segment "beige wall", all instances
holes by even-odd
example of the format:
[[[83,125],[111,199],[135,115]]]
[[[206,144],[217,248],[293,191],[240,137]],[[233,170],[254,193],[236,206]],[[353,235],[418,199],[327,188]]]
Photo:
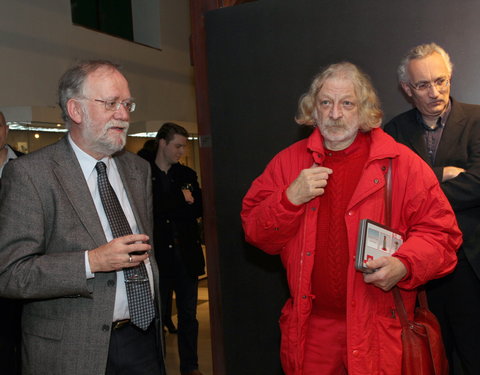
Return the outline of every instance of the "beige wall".
[[[132,122],[153,123],[154,131],[158,130],[158,124],[167,121],[176,121],[187,127],[190,132],[195,133],[192,128],[196,122],[192,69],[190,65],[189,46],[190,25],[188,0],[160,0],[160,34],[162,51],[73,25],[71,21],[70,0],[2,0],[0,14],[0,107],[25,106],[56,107],[56,87],[60,74],[76,60],[95,58],[109,59],[119,63],[125,68],[125,73],[130,82],[131,90],[137,102],[137,109],[132,117]],[[10,118],[6,121],[13,121],[17,119]]]
[[[121,64],[130,83],[130,89],[137,102],[137,110],[131,115],[132,129],[156,132],[163,122],[172,121],[184,126],[192,134],[197,134],[193,77],[193,72],[190,62],[189,46],[190,26],[188,0],[160,0],[160,30],[161,50],[148,47],[73,25],[71,21],[70,0],[2,0],[0,14],[0,108],[17,107],[33,107],[58,111],[56,92],[59,77],[74,61],[93,58],[108,59]],[[27,142],[29,152],[62,138],[63,133],[40,133],[40,139],[33,138],[33,132],[10,132],[8,142],[18,148],[18,142]],[[198,145],[192,144],[184,162],[199,172]],[[136,152],[141,148],[145,139],[128,137],[127,149]],[[21,120],[7,117],[7,121]],[[59,120],[57,116],[52,122]]]
[[[34,151],[57,141],[64,136],[64,133],[49,133],[45,132],[39,133],[27,131],[11,131],[10,129],[7,139],[8,144],[20,151],[28,153]],[[35,138],[35,134],[39,134],[39,138]]]

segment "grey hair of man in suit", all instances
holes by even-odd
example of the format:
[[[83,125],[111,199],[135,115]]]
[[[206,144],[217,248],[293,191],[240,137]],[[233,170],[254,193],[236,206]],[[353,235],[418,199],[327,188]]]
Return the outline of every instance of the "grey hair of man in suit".
[[[101,68],[110,68],[114,70],[122,71],[120,65],[114,63],[107,60],[93,60],[91,61],[85,61],[73,66],[65,72],[59,80],[58,93],[59,103],[62,113],[62,117],[65,122],[67,127],[69,127],[71,123],[71,119],[68,113],[67,103],[70,99],[80,97],[83,95],[84,85],[85,81],[89,74]]]
[[[401,87],[410,100],[421,114],[424,121],[430,128],[435,128],[438,118],[448,110],[450,98],[450,82],[452,71],[452,64],[448,55],[441,47],[434,43],[424,44],[412,48],[402,60],[398,69],[399,81]]]
[[[119,69],[119,65],[103,60],[94,60],[79,63],[65,72],[60,79],[58,91],[60,107],[62,111],[62,115],[73,141],[85,152],[98,160],[106,156],[110,156],[122,150],[126,143],[127,132],[129,128],[130,114],[136,107],[131,96],[127,79]]]
[[[432,43],[418,45],[409,50],[408,52],[401,61],[397,71],[398,78],[399,82],[408,83],[410,79],[408,72],[408,66],[411,61],[417,59],[421,59],[431,55],[437,53],[442,57],[449,72],[450,78],[453,70],[453,65],[450,58],[449,54],[441,47],[437,44],[432,42]]]

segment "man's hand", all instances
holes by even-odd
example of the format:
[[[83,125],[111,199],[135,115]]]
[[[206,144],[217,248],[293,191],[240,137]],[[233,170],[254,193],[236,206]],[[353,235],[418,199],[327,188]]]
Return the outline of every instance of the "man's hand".
[[[395,257],[389,256],[385,256],[374,260],[369,261],[366,265],[373,273],[364,273],[364,280],[366,283],[370,283],[383,290],[388,291],[394,287],[407,273],[407,270],[402,261]]]
[[[328,177],[333,172],[330,168],[320,167],[315,163],[312,167],[302,170],[299,175],[290,185],[287,189],[286,192],[287,197],[291,203],[298,205],[306,203],[316,197],[324,194],[324,189],[327,184]]]
[[[442,181],[443,182],[447,181],[456,177],[461,173],[465,172],[465,169],[453,166],[447,166],[443,168],[443,172]]]
[[[195,203],[194,202],[194,198],[191,191],[188,189],[183,189],[182,187],[182,192],[184,196],[186,203],[191,204]]]
[[[151,245],[146,243],[149,239],[148,235],[140,234],[134,234],[116,238],[106,244],[88,252],[88,256],[90,267],[92,273],[99,272],[106,272],[119,270],[124,268],[135,267],[148,258],[149,254],[148,253],[151,249]],[[140,255],[130,255],[134,252],[138,252],[143,253]]]

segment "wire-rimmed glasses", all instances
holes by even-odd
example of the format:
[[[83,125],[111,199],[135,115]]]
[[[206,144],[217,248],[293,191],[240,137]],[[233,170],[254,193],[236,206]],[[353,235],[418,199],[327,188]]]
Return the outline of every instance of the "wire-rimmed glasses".
[[[441,77],[433,81],[423,81],[415,84],[410,82],[408,83],[410,87],[418,91],[426,91],[430,89],[433,85],[439,91],[441,91],[448,87],[450,83],[449,79],[445,77]]]
[[[129,112],[134,112],[134,111],[136,107],[136,103],[132,101],[128,101],[130,100],[119,102],[121,101],[109,100],[97,99],[85,97],[82,98],[85,99],[93,101],[98,102],[105,104],[104,105],[106,110],[111,111],[116,111],[120,109],[120,106],[122,106]]]

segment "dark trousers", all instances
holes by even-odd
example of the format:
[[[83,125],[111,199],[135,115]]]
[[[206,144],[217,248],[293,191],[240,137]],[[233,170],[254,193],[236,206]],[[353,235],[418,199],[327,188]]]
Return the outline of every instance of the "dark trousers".
[[[441,279],[430,282],[427,286],[427,292],[430,309],[437,317],[442,328],[442,333],[448,358],[450,363],[450,374],[476,375],[480,374],[480,282],[461,250],[459,254],[459,262],[454,272]],[[455,357],[461,363],[455,363]]]
[[[198,339],[198,322],[196,317],[196,313],[198,296],[198,277],[189,275],[177,256],[174,275],[160,275],[160,287],[161,299],[168,298],[168,294],[170,290],[174,290],[176,297],[176,304],[178,316],[178,349],[180,361],[180,373],[189,372],[198,369],[197,343]],[[166,311],[162,311],[163,317]],[[163,303],[161,308],[164,309]]]
[[[173,289],[170,290],[170,291],[161,297],[161,301],[164,312],[162,316],[162,320],[164,327],[166,327],[170,330],[174,329],[174,324],[172,320],[172,305],[173,293]]]
[[[0,373],[6,375],[19,375],[21,372],[20,349],[21,337],[21,301],[0,298],[0,320],[2,323],[2,328],[0,331]]]
[[[154,323],[153,322],[147,331],[143,331],[132,325],[128,324],[118,329],[112,330],[111,334],[107,364],[106,375],[164,375],[164,369],[161,351],[157,342],[157,337]]]

